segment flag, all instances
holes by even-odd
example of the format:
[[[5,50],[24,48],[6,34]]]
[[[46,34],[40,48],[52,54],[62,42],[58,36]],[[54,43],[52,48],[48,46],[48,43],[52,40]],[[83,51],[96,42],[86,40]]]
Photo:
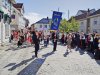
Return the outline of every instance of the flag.
[[[51,26],[51,30],[58,30],[60,22],[62,18],[62,12],[53,11],[52,22]]]

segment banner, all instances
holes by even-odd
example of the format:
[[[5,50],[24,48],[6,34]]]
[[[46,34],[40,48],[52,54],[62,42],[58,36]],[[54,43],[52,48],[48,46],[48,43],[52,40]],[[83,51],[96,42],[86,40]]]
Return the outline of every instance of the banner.
[[[62,12],[53,11],[52,22],[51,26],[51,30],[58,30],[60,22],[62,18]]]

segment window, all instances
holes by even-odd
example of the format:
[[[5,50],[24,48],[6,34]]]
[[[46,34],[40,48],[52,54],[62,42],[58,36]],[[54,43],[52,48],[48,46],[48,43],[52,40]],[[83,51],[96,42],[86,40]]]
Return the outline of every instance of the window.
[[[8,1],[6,0],[5,1],[5,7],[7,8]]]
[[[83,27],[84,23],[85,22],[81,22],[81,27]]]
[[[45,28],[47,28],[47,25],[45,25]]]
[[[97,25],[97,21],[94,21],[94,25]]]
[[[93,32],[97,32],[97,29],[93,29]]]
[[[40,28],[42,28],[42,25],[40,25]]]
[[[83,29],[81,29],[81,32],[83,32]]]
[[[3,6],[5,6],[5,0],[2,0]]]

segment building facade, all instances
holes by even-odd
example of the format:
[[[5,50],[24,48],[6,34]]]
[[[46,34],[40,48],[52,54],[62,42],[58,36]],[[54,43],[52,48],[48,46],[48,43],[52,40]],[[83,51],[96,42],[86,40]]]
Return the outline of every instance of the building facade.
[[[9,42],[10,32],[10,27],[11,17],[11,13],[13,5],[14,3],[15,5],[15,1],[13,0],[0,0],[0,44],[6,43]]]
[[[19,30],[24,29],[24,28],[26,24],[26,19],[24,17],[24,8],[23,3],[16,3],[18,4],[13,4],[13,10],[14,8],[13,12],[12,17],[11,29],[14,30]]]
[[[23,3],[16,3],[15,0],[0,0],[0,44],[4,44],[8,42],[9,42],[11,34],[11,31],[14,30],[20,30],[26,28],[24,27],[28,25],[28,20],[24,18],[24,7]]]
[[[74,18],[78,21],[80,26],[79,31],[80,32],[88,33],[92,33],[95,32],[100,33],[100,9],[96,10],[94,9],[90,10],[88,9],[87,11],[81,10],[79,10],[77,14]]]
[[[43,31],[45,33],[43,34],[48,33],[49,34],[51,26],[51,22],[50,24],[51,20],[51,18],[50,20],[47,16],[47,18],[44,18],[37,22],[32,25],[34,25],[34,29],[37,31]]]

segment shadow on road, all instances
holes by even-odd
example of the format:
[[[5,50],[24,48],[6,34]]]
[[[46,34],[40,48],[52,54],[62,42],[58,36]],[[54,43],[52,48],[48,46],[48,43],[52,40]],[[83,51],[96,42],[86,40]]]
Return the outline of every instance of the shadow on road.
[[[36,75],[36,73],[37,73],[39,69],[42,65],[44,63],[45,59],[39,58],[37,59],[36,59],[32,62],[30,64],[17,74],[18,75]]]
[[[67,50],[64,55],[63,53],[64,58],[65,56],[66,58],[69,53]]]
[[[100,60],[94,60],[96,61],[99,66],[100,64]]]
[[[17,63],[11,63],[6,66],[4,68],[12,66],[16,64]]]
[[[30,64],[17,74],[18,75],[36,75],[38,71],[42,65],[45,61],[47,57],[53,54],[54,54],[54,52],[50,52],[50,53],[45,54],[42,56],[46,58],[38,58],[36,59],[32,62]]]
[[[33,56],[32,58],[25,60],[24,60],[18,64],[16,64],[12,67],[9,69],[7,70],[11,71],[14,70],[18,67],[23,66],[21,65],[25,65],[29,62],[35,58]],[[9,64],[6,66],[5,66],[6,68]]]
[[[92,58],[90,59],[94,59],[94,55],[91,53],[87,51],[87,54]]]
[[[79,51],[80,55],[81,55],[85,54],[85,50],[79,49],[81,48],[76,48],[76,51]]]
[[[41,56],[46,58],[51,55],[55,53],[54,52],[54,51],[51,52],[43,55]]]
[[[16,47],[11,47],[4,51],[9,51],[10,50],[14,51],[26,48],[31,47],[35,47],[31,45],[27,46],[25,46],[14,48]]]

